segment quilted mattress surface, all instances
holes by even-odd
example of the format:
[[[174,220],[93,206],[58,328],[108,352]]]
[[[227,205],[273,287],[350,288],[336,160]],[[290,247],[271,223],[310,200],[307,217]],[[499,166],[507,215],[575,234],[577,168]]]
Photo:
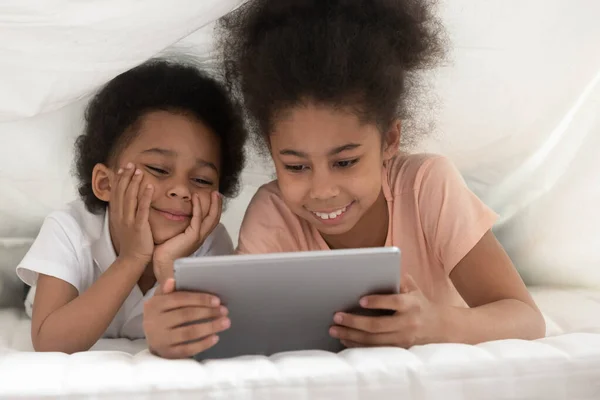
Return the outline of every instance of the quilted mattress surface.
[[[150,355],[143,341],[102,340],[90,351],[69,356],[57,353],[33,353],[29,336],[30,322],[21,310],[9,309],[0,310],[0,398],[16,398],[39,399],[44,397],[118,399],[188,399],[201,397],[208,399],[305,399],[333,398],[346,399],[568,399],[600,399],[600,292],[550,289],[532,289],[536,300],[546,315],[548,328],[547,338],[532,342],[511,340],[485,343],[477,346],[442,344],[415,347],[409,350],[389,348],[347,350],[339,354],[313,351],[280,354],[270,357],[245,357],[200,363],[190,360],[169,361]]]

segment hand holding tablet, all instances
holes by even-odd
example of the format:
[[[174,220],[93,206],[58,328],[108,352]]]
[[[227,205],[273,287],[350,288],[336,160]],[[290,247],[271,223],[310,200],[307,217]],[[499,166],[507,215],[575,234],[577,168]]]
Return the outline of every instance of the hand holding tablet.
[[[212,294],[219,297],[222,303],[229,311],[231,328],[219,334],[220,340],[215,346],[197,355],[196,359],[209,359],[233,357],[244,355],[271,355],[279,352],[316,349],[337,352],[344,348],[339,339],[332,338],[329,331],[334,322],[334,315],[338,312],[366,315],[389,315],[390,311],[374,310],[360,307],[359,300],[367,295],[399,293],[400,277],[400,250],[393,247],[384,248],[333,250],[328,251],[192,258],[180,259],[175,262],[176,290]]]

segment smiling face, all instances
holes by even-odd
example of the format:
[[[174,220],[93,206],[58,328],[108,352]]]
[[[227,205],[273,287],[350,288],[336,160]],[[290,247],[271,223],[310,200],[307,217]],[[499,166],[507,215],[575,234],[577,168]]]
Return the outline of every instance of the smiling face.
[[[399,125],[383,136],[374,124],[362,124],[355,115],[323,107],[309,106],[294,108],[276,123],[269,139],[271,152],[275,165],[280,189],[285,202],[293,212],[313,225],[325,236],[343,235],[351,232],[363,219],[367,219],[375,206],[385,202],[382,196],[382,163],[396,154],[399,138]]]
[[[219,189],[220,145],[215,134],[200,122],[188,116],[162,111],[147,113],[139,122],[136,136],[126,144],[118,156],[115,167],[111,170],[102,165],[97,166],[97,187],[102,187],[102,179],[103,173],[111,181],[109,187],[114,187],[115,170],[130,162],[143,172],[142,188],[149,184],[154,185],[154,191],[149,218],[151,228],[155,243],[160,244],[184,231],[189,224],[192,211],[192,193],[199,193],[203,211],[207,212],[211,192]],[[104,196],[107,202],[111,194],[104,193],[100,190],[97,197]]]

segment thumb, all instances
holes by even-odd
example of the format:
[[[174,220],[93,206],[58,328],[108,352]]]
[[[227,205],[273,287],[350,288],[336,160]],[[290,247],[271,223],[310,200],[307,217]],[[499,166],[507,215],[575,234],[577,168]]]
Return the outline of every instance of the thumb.
[[[414,291],[418,291],[420,290],[418,286],[414,280],[412,276],[407,274],[407,275],[402,278],[402,281],[400,287],[400,292],[403,293],[409,293]]]
[[[161,284],[160,284],[155,293],[157,295],[163,295],[171,293],[175,290],[175,280],[172,278],[168,278],[166,281]]]

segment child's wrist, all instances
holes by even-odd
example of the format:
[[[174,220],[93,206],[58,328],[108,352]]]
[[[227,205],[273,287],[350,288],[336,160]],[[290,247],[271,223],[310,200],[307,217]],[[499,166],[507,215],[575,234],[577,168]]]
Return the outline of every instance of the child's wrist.
[[[145,269],[148,264],[149,260],[146,260],[138,257],[132,256],[123,255],[119,255],[117,258],[117,262],[118,261],[122,264],[128,268],[132,268],[139,269],[141,272]]]
[[[173,276],[174,266],[174,260],[168,259],[161,259],[153,258],[152,264],[155,276],[158,282],[161,283],[165,281],[168,278]]]
[[[438,334],[439,336],[435,342],[442,343],[465,343],[461,333],[461,328],[466,321],[464,311],[469,309],[464,309],[448,306],[450,307],[443,307],[443,310],[440,310],[439,327]]]
[[[153,256],[152,262],[155,268],[156,267],[172,267],[174,263],[174,260],[170,259],[162,259],[154,257]]]

